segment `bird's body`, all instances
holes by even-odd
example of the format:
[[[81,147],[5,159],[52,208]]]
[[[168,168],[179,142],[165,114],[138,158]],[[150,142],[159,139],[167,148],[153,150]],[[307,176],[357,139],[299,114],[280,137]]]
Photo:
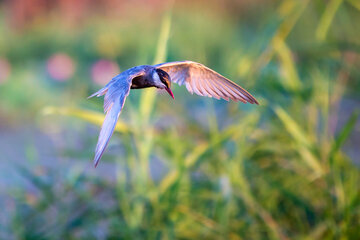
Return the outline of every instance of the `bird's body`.
[[[89,97],[105,95],[104,102],[104,109],[106,115],[99,137],[95,152],[94,164],[97,165],[105,149],[114,130],[117,121],[125,101],[131,89],[138,89],[151,87],[155,87],[160,89],[164,89],[174,98],[173,94],[170,88],[172,81],[180,85],[185,85],[189,92],[202,96],[213,97],[217,99],[222,98],[226,100],[240,101],[244,103],[248,102],[258,104],[257,100],[249,93],[244,89],[216,72],[199,63],[188,61],[179,61],[152,65],[142,65],[131,68],[121,73],[115,77],[103,88]]]
[[[141,76],[136,77],[132,80],[131,89],[139,89],[143,88],[152,87],[154,86],[154,83],[152,77],[150,73],[151,71],[154,67],[149,65],[140,65],[142,66],[135,67],[128,70],[127,71],[131,70],[138,71],[143,71],[146,73],[143,75],[139,75]]]

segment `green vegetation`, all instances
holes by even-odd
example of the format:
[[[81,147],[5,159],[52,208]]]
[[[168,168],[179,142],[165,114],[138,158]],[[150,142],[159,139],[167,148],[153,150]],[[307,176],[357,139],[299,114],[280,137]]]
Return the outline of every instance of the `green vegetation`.
[[[318,239],[357,239],[360,235],[360,170],[355,160],[347,155],[342,146],[349,143],[352,135],[358,134],[359,105],[350,109],[343,125],[339,120],[344,98],[359,103],[360,31],[356,28],[360,18],[360,7],[356,0],[306,1],[291,0],[268,4],[268,9],[252,9],[242,17],[228,15],[210,8],[198,14],[199,8],[189,9],[181,6],[143,26],[139,21],[125,24],[113,22],[110,29],[108,20],[97,19],[85,26],[82,31],[62,35],[54,29],[55,23],[49,22],[19,37],[18,33],[12,33],[0,41],[4,55],[13,63],[13,74],[8,82],[0,86],[0,112],[6,113],[8,121],[13,120],[18,123],[29,121],[41,128],[66,128],[80,135],[83,146],[76,148],[69,144],[59,155],[63,158],[72,158],[59,168],[43,167],[31,148],[27,154],[32,167],[17,165],[17,171],[35,187],[35,191],[12,187],[8,191],[15,204],[14,211],[7,218],[10,223],[1,227],[5,236],[12,236],[16,239]],[[153,89],[131,92],[110,145],[120,149],[120,153],[112,154],[111,148],[105,155],[96,170],[91,165],[98,130],[104,116],[101,111],[102,99],[85,100],[87,96],[100,86],[90,82],[90,65],[99,58],[107,58],[119,63],[121,70],[140,64],[186,59],[202,62],[229,77],[250,91],[260,102],[259,106],[241,104],[191,96],[184,88],[174,86],[175,101]],[[68,53],[77,62],[77,69],[71,79],[65,82],[50,81],[42,61],[57,51]],[[109,166],[113,179],[101,177],[101,168]],[[90,124],[96,125],[96,131],[88,131]]]

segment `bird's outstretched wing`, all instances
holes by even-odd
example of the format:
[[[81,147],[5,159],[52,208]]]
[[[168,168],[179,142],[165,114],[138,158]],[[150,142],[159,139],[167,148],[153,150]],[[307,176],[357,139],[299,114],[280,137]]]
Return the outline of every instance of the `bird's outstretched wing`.
[[[126,97],[129,95],[132,79],[143,74],[144,73],[139,71],[134,73],[128,73],[124,72],[113,78],[106,86],[90,96],[88,97],[90,98],[95,96],[99,97],[105,94],[104,101],[104,112],[107,113],[101,129],[96,148],[95,152],[94,163],[95,167],[96,167],[112,135],[121,111],[123,107]]]
[[[170,76],[172,81],[180,85],[185,84],[188,91],[192,93],[194,92],[200,96],[204,96],[213,97],[217,99],[223,98],[223,99],[227,100],[231,99],[235,101],[248,102],[252,104],[258,104],[257,100],[249,93],[244,89],[228,79],[218,73],[207,67],[199,63],[191,61],[178,61],[174,62],[171,62],[159,64],[153,67],[159,68],[167,72]]]

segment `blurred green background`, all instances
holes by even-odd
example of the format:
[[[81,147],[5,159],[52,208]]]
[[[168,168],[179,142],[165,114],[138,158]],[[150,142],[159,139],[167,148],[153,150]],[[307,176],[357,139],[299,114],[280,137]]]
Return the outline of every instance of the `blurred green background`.
[[[0,203],[2,207],[0,218],[0,239],[343,239],[360,239],[360,122],[358,117],[360,106],[360,0],[297,0],[179,1],[53,0],[0,0]],[[194,60],[209,66],[249,90],[260,101],[260,106],[215,100],[189,94],[185,87],[173,86],[175,101],[165,93],[153,89],[131,91],[113,137],[98,167],[94,169],[92,159],[102,119],[102,99],[86,99],[121,71],[133,66],[178,60]]]

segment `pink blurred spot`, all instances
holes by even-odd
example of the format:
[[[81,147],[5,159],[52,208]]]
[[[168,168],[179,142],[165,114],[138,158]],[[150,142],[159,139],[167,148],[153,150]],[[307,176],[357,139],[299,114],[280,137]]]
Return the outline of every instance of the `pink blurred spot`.
[[[75,66],[74,62],[71,57],[65,54],[61,53],[57,53],[57,54],[52,55],[47,62],[47,70],[52,79],[62,82],[67,80],[73,76],[75,70]]]
[[[93,64],[91,71],[92,78],[94,82],[95,83],[102,86],[109,82],[110,80],[118,74],[120,70],[118,65],[115,62],[107,60],[102,59]]]
[[[0,58],[0,85],[3,84],[7,82],[11,72],[11,66],[9,62],[5,59],[4,58]]]

